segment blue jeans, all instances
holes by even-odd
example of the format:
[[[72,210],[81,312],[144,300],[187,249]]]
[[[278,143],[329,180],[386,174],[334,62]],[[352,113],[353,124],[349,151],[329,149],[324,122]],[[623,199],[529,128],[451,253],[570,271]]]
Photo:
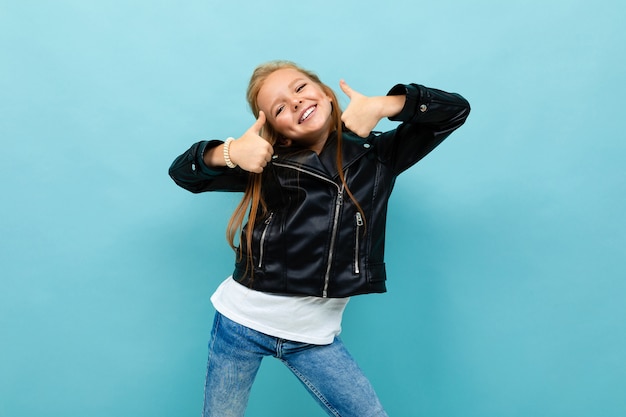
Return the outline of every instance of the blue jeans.
[[[338,337],[330,345],[315,345],[289,341],[264,334],[236,323],[216,312],[209,349],[203,417],[243,417],[248,401],[251,387],[264,356],[274,356],[283,362],[297,377],[329,415],[345,417],[387,417],[371,385]]]

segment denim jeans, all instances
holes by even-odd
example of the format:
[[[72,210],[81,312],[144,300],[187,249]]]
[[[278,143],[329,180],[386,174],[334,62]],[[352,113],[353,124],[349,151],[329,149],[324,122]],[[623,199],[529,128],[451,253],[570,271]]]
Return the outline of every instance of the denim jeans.
[[[243,417],[248,401],[251,388],[262,360],[266,356],[273,356],[279,359],[291,370],[329,415],[345,417],[387,417],[371,385],[338,337],[330,345],[315,345],[290,341],[266,335],[236,323],[216,312],[209,349],[203,417]],[[271,410],[267,410],[267,415],[272,415]]]

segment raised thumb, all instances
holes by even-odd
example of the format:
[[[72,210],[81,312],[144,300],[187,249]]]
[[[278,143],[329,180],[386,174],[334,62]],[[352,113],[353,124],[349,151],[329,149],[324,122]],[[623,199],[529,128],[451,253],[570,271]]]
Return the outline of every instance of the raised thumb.
[[[340,87],[343,92],[350,98],[352,97],[353,91],[351,87],[344,81],[346,80],[341,79],[340,82]]]
[[[266,121],[266,117],[263,111],[259,111],[259,115],[252,127],[252,131],[253,130],[258,133],[264,125]]]

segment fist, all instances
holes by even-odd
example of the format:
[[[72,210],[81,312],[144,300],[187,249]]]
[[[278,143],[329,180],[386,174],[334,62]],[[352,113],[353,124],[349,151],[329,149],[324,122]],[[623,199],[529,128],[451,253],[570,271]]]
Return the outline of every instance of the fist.
[[[265,114],[261,111],[258,118],[254,123],[241,137],[231,142],[229,150],[230,157],[232,162],[247,171],[255,173],[261,173],[271,159],[273,154],[273,148],[268,141],[259,135],[260,131],[266,122]]]

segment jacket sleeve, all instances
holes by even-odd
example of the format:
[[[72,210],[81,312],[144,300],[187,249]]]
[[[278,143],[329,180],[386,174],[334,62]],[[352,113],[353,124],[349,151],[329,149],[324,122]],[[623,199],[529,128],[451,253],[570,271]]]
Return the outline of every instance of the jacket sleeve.
[[[211,168],[206,165],[203,158],[205,151],[222,143],[223,141],[213,140],[211,141],[201,141],[194,144],[185,152],[176,158],[171,165],[169,169],[169,174],[176,184],[185,189],[194,193],[198,193],[208,191],[230,191],[237,192],[244,191],[248,180],[248,173],[238,167],[233,169],[227,168]]]
[[[398,84],[389,91],[388,95],[406,95],[405,105],[400,113],[389,120],[403,122],[395,129],[385,133],[378,137],[377,144],[379,155],[384,161],[392,163],[394,171],[398,174],[412,166],[429,153],[454,131],[464,123],[470,112],[470,106],[467,100],[457,93],[450,93],[416,84]]]

